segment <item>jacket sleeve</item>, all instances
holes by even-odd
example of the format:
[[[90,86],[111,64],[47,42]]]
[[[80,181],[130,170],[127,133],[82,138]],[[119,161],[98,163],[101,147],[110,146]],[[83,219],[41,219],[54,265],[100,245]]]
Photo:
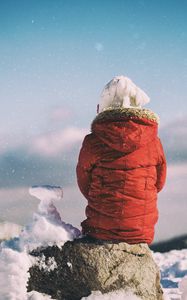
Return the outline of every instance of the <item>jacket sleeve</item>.
[[[156,181],[157,192],[160,192],[164,186],[166,180],[166,176],[167,166],[166,159],[162,145],[160,139],[158,139],[158,147],[159,161],[156,167],[157,169],[157,183]]]
[[[88,199],[89,185],[90,187],[91,179],[91,173],[94,166],[94,164],[96,160],[93,149],[92,144],[93,137],[91,133],[84,138],[84,140],[79,155],[77,167],[76,166],[77,181],[79,188],[83,195]]]

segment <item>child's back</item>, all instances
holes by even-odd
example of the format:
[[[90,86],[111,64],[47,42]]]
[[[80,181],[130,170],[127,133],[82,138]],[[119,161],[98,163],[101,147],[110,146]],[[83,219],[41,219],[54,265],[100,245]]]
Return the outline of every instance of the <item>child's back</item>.
[[[157,136],[158,126],[158,118],[152,111],[145,109],[141,109],[140,105],[146,102],[146,94],[140,95],[141,90],[135,90],[143,103],[137,105],[136,94],[130,95],[129,101],[127,95],[131,93],[127,88],[128,83],[125,77],[116,77],[121,79],[116,84],[126,80],[125,106],[123,101],[120,102],[122,92],[117,90],[111,98],[113,102],[108,101],[107,105],[97,116],[92,124],[91,133],[85,137],[82,148],[80,152],[77,168],[77,178],[80,189],[87,199],[88,203],[86,210],[87,219],[82,222],[83,233],[99,239],[110,240],[118,240],[125,241],[129,243],[139,243],[144,242],[150,244],[154,236],[154,226],[158,219],[157,202],[157,194],[162,188],[164,184],[166,175],[166,162],[161,142]],[[107,92],[111,96],[110,85],[115,83],[111,81],[107,86]],[[134,106],[129,105],[132,101]],[[115,96],[118,101],[114,101]]]

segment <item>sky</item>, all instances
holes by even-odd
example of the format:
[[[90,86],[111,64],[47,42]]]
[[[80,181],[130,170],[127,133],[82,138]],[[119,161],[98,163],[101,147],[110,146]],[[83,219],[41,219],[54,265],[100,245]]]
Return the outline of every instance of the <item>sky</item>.
[[[0,43],[1,85],[0,98],[2,102],[1,109],[1,130],[18,133],[25,130],[30,134],[45,130],[46,120],[52,109],[61,106],[75,115],[71,123],[81,126],[88,126],[90,119],[94,117],[101,90],[108,81],[116,75],[124,74],[129,77],[149,94],[152,100],[150,107],[161,115],[163,122],[187,110],[186,97],[187,88],[186,84],[187,76],[187,29],[186,14],[187,2],[174,0],[168,1],[141,1],[120,0],[116,1],[56,0],[30,0],[7,0],[0,2]]]
[[[99,101],[100,94],[105,84],[117,75],[124,75],[129,77],[150,96],[151,101],[148,107],[158,113],[161,119],[160,132],[166,152],[167,157],[170,164],[178,163],[185,164],[187,160],[187,143],[184,138],[187,133],[187,104],[186,100],[187,88],[187,23],[186,19],[187,4],[186,0],[167,0],[163,1],[137,0],[120,0],[116,1],[106,0],[99,1],[73,0],[1,0],[0,5],[0,99],[1,106],[0,113],[0,187],[3,191],[3,200],[8,200],[10,196],[4,195],[4,189],[10,195],[16,188],[18,200],[22,198],[21,190],[33,184],[59,184],[63,186],[75,186],[75,168],[80,146],[85,134],[89,131],[91,122],[96,114],[96,106]],[[0,212],[0,220],[7,217],[2,217]],[[180,171],[178,175],[180,183]]]

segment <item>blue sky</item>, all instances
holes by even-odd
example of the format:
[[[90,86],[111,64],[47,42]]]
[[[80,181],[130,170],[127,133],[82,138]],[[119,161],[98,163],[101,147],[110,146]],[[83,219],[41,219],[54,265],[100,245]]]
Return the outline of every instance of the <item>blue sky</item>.
[[[24,134],[25,130],[29,134],[40,132],[46,129],[48,117],[53,109],[60,106],[73,112],[73,117],[68,119],[64,124],[70,123],[79,126],[88,126],[95,113],[95,108],[102,88],[113,76],[123,74],[128,76],[149,94],[152,100],[150,107],[161,115],[163,122],[183,113],[187,110],[186,100],[187,84],[187,42],[186,1],[151,1],[145,0],[135,1],[96,1],[72,0],[36,1],[8,0],[0,2],[0,39],[1,89],[0,93],[1,107],[0,120],[1,130],[14,134]]]

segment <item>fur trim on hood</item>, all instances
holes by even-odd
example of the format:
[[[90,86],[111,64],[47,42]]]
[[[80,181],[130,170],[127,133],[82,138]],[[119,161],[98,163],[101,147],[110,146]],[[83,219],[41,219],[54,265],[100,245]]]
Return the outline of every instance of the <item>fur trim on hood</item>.
[[[152,111],[148,109],[130,108],[126,108],[120,107],[122,108],[112,109],[114,108],[109,108],[102,112],[97,115],[93,121],[91,125],[91,130],[93,130],[93,127],[95,123],[100,122],[104,122],[108,120],[115,121],[119,121],[124,119],[125,118],[147,119],[156,123],[159,124],[159,116],[155,113]]]

